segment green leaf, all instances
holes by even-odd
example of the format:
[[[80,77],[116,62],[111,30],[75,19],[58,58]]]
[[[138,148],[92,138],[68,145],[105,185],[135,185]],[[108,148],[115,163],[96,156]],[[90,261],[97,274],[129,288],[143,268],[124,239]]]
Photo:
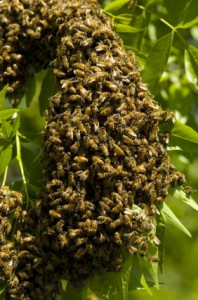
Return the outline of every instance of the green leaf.
[[[181,14],[180,12],[180,21],[178,25],[177,24],[177,28],[188,28],[198,23],[197,14],[198,6],[198,4],[197,0],[188,0],[187,2],[186,0],[185,6],[182,12]],[[181,1],[180,2],[181,4]]]
[[[29,77],[26,84],[27,88],[27,90],[25,94],[26,106],[29,107],[33,99],[36,92],[36,80],[35,73],[34,75]]]
[[[116,14],[123,6],[131,1],[132,0],[116,0],[109,3],[109,4],[105,6],[104,11],[105,12],[110,12],[112,14]]]
[[[191,233],[188,230],[180,221],[173,212],[168,206],[165,202],[164,202],[161,207],[160,212],[167,223],[172,225],[176,227],[182,231],[187,235],[190,237],[191,237]]]
[[[2,133],[3,135],[6,140],[10,140],[12,136],[13,130],[12,126],[8,122],[4,121],[2,127]]]
[[[129,281],[130,277],[131,270],[132,266],[132,255],[131,255],[128,253],[124,253],[125,261],[122,266],[122,271],[120,272],[116,272],[114,276],[115,276],[117,289],[117,298],[121,300],[128,300]]]
[[[188,49],[190,53],[191,54],[194,61],[196,65],[197,67],[198,65],[198,51],[197,47],[192,46],[194,45],[189,45]]]
[[[143,274],[142,273],[140,280],[140,282],[143,287],[148,293],[148,294],[152,296],[152,293],[149,287],[145,278]]]
[[[159,269],[162,274],[164,274],[164,265],[165,247],[165,233],[166,229],[165,225],[165,221],[162,215],[161,214],[157,214],[157,220],[156,235],[159,240],[160,240],[160,243],[158,247],[158,251],[159,263],[158,262]]]
[[[115,24],[116,31],[119,32],[135,33],[138,33],[142,31],[143,29],[133,27],[128,25],[120,24]]]
[[[193,26],[194,25],[198,24],[198,17],[194,18],[194,19],[190,21],[185,23],[181,23],[176,26],[176,28],[185,29]]]
[[[169,57],[173,39],[174,35],[174,31],[172,31],[158,40],[157,41],[152,48],[146,60],[146,63],[143,72],[143,81],[149,85],[150,92],[154,94],[158,83],[165,69]]]
[[[38,99],[39,103],[40,113],[42,117],[44,115],[44,111],[48,108],[48,101],[49,97],[50,97],[55,94],[57,89],[56,84],[55,77],[52,69],[48,69],[42,83],[40,94]]]
[[[198,152],[198,133],[195,131],[190,127],[176,120],[173,127],[171,131],[170,144],[171,145],[176,145],[180,147],[183,150],[187,152]]]
[[[144,263],[146,268],[149,272],[155,284],[155,286],[158,290],[159,288],[158,273],[158,262],[153,262],[146,256],[142,259],[144,259]]]
[[[87,286],[84,287],[80,290],[79,291],[77,290],[68,282],[66,287],[66,291],[62,293],[64,294],[64,298],[61,299],[73,300],[75,299],[82,300],[87,300],[88,296],[87,298]]]
[[[195,69],[195,67],[193,63],[193,59],[189,50],[185,50],[184,58],[185,70],[186,76],[193,90],[197,93],[198,93],[198,82],[197,73]]]
[[[0,109],[2,106],[4,101],[8,86],[8,85],[9,84],[5,85],[3,89],[1,89],[0,94]]]
[[[7,147],[3,148],[0,153],[0,175],[4,172],[6,167],[9,163],[11,159],[12,155],[12,145],[10,144],[8,144]]]
[[[132,19],[132,15],[130,14],[123,14],[125,13],[121,14],[117,16],[113,16],[114,20],[118,21],[123,24],[129,25],[129,23],[130,23]]]
[[[178,188],[176,189],[176,188],[169,191],[169,195],[167,196],[168,200],[170,198],[176,200],[182,201],[197,211],[198,211],[198,204],[191,196],[187,196],[184,190],[181,189],[183,188]]]
[[[0,121],[3,121],[8,119],[14,116],[14,114],[20,111],[19,109],[8,109],[4,110],[1,110],[0,113]]]

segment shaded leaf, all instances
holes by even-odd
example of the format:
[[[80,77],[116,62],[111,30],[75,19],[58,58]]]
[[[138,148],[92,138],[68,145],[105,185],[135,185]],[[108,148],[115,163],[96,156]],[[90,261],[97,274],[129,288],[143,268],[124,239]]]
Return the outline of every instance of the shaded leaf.
[[[80,290],[79,291],[77,290],[68,282],[66,287],[66,291],[62,293],[62,299],[72,300],[76,299],[81,300],[87,300],[87,286],[84,287]],[[63,297],[64,294],[64,299]]]
[[[48,69],[46,74],[43,80],[39,97],[38,99],[39,103],[40,115],[42,116],[44,115],[44,111],[48,108],[48,101],[49,97],[51,97],[55,93],[57,89],[56,84],[55,77],[52,69]]]
[[[6,167],[9,163],[11,159],[12,155],[12,145],[10,144],[8,144],[7,147],[3,148],[0,153],[0,175],[4,172]]]
[[[35,74],[32,76],[31,76],[28,78],[26,86],[27,86],[27,90],[25,94],[26,104],[27,107],[29,107],[33,99],[36,92],[36,79]]]
[[[180,221],[173,212],[168,206],[165,202],[162,205],[160,212],[164,218],[167,224],[169,224],[173,225],[182,231],[187,235],[190,237],[191,237],[191,233],[188,230]]]
[[[173,144],[178,146],[183,150],[187,152],[198,152],[198,133],[190,127],[176,120],[173,127],[171,131],[170,144],[171,145]]]
[[[157,41],[152,48],[146,60],[146,63],[143,72],[143,81],[149,85],[150,92],[154,94],[158,83],[165,69],[169,57],[173,39],[174,34],[172,30],[171,32],[157,40]]]
[[[0,95],[0,109],[2,107],[5,97],[8,86],[8,84],[4,86],[2,90],[1,88]]]
[[[185,66],[185,70],[186,76],[188,80],[191,85],[192,89],[197,93],[198,93],[198,80],[195,68],[194,67],[191,55],[188,50],[185,50],[184,60]]]
[[[162,215],[161,214],[157,214],[157,220],[156,235],[157,237],[160,241],[160,243],[158,247],[158,251],[159,263],[158,262],[159,269],[162,274],[164,274],[164,265],[165,247],[165,232],[166,230],[165,225],[165,221]]]
[[[121,300],[128,300],[129,281],[131,272],[132,264],[132,255],[128,254],[130,253],[125,253],[124,256],[125,257],[125,261],[122,266],[122,271],[120,272],[116,272],[114,275],[116,279],[117,294],[117,298]]]

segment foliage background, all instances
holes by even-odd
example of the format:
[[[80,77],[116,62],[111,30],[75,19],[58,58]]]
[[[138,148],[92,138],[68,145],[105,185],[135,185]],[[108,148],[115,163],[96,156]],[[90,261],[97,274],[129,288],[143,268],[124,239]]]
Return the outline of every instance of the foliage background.
[[[140,0],[136,1],[122,0],[101,1],[105,11],[114,18],[115,28],[123,40],[126,49],[134,51],[139,62],[144,82],[148,84],[149,88],[155,99],[163,108],[169,111],[175,111],[178,120],[198,131],[198,19],[197,15],[198,9],[198,0]],[[183,223],[192,233],[192,239],[173,227],[167,226],[165,242],[165,276],[160,276],[161,287],[159,291],[152,287],[153,296],[142,290],[131,292],[128,298],[140,300],[146,299],[185,300],[183,299],[195,300],[198,296],[198,278],[197,274],[198,266],[198,228],[197,213],[182,202],[170,198],[166,201]],[[45,81],[49,83],[50,72],[43,71],[30,81],[29,92],[24,96],[20,105],[20,133],[27,138],[21,138],[21,150],[25,173],[31,184],[28,188],[30,195],[36,195],[41,184],[38,174],[39,166],[39,157],[42,135],[44,128],[45,120],[43,116],[43,112],[47,105],[48,96],[53,94],[53,88],[46,93]],[[189,141],[180,136],[179,138],[172,132],[169,151],[172,161],[177,168],[185,173],[188,183],[193,189],[193,198],[198,202],[198,137]],[[12,159],[8,172],[7,184],[12,184],[13,188],[20,189],[22,184],[20,172],[16,159]],[[9,107],[9,103],[5,102],[5,107]],[[14,157],[16,149],[12,151]]]
[[[162,107],[169,111],[175,111],[178,120],[198,131],[198,45],[198,20],[197,16],[198,8],[198,2],[195,0],[140,0],[136,1],[131,1],[131,12],[122,6],[115,14],[132,13],[131,21],[127,24],[132,27],[131,32],[119,32],[124,41],[126,48],[134,51],[142,69],[143,81],[148,84],[149,88],[154,95],[154,99],[159,102]],[[196,212],[184,205],[171,199],[167,202],[183,223],[191,231],[192,235],[191,239],[178,230],[172,227],[167,227],[165,242],[165,274],[161,279],[162,283],[160,290],[152,289],[153,296],[148,295],[146,291],[135,291],[131,293],[129,298],[138,300],[149,299],[157,299],[183,300],[187,298],[190,300],[195,300],[198,296],[198,277],[197,273],[198,267],[198,222]],[[175,166],[185,174],[188,182],[193,188],[193,197],[197,202],[198,198],[198,156],[197,147],[194,151],[171,151],[169,153]],[[158,75],[157,81],[154,86],[153,82]],[[173,38],[169,38],[168,34],[174,36]],[[138,33],[135,29],[143,30]],[[116,22],[120,22],[120,19],[115,19]],[[127,1],[116,1],[122,3]],[[193,48],[193,55],[190,53]]]

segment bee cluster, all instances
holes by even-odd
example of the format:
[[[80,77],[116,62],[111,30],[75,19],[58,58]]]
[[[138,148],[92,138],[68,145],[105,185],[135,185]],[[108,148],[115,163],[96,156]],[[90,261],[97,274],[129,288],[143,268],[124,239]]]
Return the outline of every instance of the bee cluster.
[[[2,187],[0,190],[0,285],[5,287],[5,299],[9,300],[11,299],[34,300],[55,299],[56,294],[61,290],[59,279],[48,275],[51,270],[50,263],[46,260],[44,255],[39,247],[38,233],[39,231],[38,225],[38,220],[34,209],[24,210],[22,201],[23,199],[21,192],[10,191],[8,187]]]
[[[25,88],[24,81],[31,72],[47,66],[53,67],[57,82],[57,93],[49,99],[49,106],[46,117],[42,159],[45,182],[40,198],[36,203],[35,214],[39,224],[39,254],[45,262],[40,275],[42,283],[47,272],[57,273],[57,278],[63,277],[79,288],[86,278],[102,268],[108,271],[117,271],[121,270],[123,260],[122,251],[123,246],[132,254],[147,255],[148,242],[159,244],[158,239],[151,233],[156,224],[157,204],[165,199],[169,185],[183,184],[184,178],[171,164],[166,149],[168,135],[160,133],[159,126],[173,121],[174,116],[166,113],[154,102],[145,84],[142,83],[136,60],[132,52],[125,52],[121,39],[114,31],[112,22],[103,12],[95,0],[80,0],[68,1],[18,0],[8,1],[2,0],[0,4],[1,17],[0,22],[1,36],[0,85],[7,83],[10,85],[8,92],[16,106],[18,91]],[[30,259],[31,263],[24,264],[25,269],[29,264],[34,271],[34,259]],[[58,284],[51,283],[52,287],[56,286],[49,295],[54,295]],[[139,207],[138,213],[133,207]]]

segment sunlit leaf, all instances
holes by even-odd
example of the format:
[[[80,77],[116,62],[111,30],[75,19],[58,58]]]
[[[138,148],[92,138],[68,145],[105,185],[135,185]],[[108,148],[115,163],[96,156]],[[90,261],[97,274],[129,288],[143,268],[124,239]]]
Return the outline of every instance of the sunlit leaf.
[[[121,14],[113,17],[114,19],[115,20],[116,20],[115,24],[116,26],[116,22],[119,21],[121,23],[129,25],[129,23],[130,23],[132,19],[132,15],[130,14]]]
[[[3,89],[1,89],[0,94],[0,109],[2,107],[5,97],[8,86],[8,85],[9,84],[5,85]]]
[[[132,0],[116,0],[109,3],[109,4],[105,6],[104,11],[105,12],[111,12],[109,13],[113,14],[120,10],[123,6],[131,1]]]
[[[181,23],[177,25],[177,28],[182,28],[183,29],[191,27],[194,25],[198,24],[198,17],[196,17],[196,18],[190,21],[185,23]]]
[[[188,50],[185,50],[185,57],[184,55],[185,68],[186,76],[193,89],[197,94],[198,92],[198,81],[197,74],[195,68],[195,66],[193,64],[192,57]]]
[[[189,0],[184,2],[185,4],[185,6],[183,10],[180,14],[180,18],[179,23],[177,26],[177,28],[181,28],[185,29],[191,27],[196,24],[198,23],[197,12],[198,8],[198,4],[197,0]],[[180,2],[181,4],[181,1]]]
[[[140,280],[140,282],[143,287],[148,293],[148,294],[152,295],[152,293],[149,287],[145,278],[143,274],[142,273]]]
[[[12,145],[10,144],[8,144],[7,147],[3,148],[0,153],[0,175],[5,171],[6,165],[7,167],[11,159],[12,155]]]
[[[164,202],[161,207],[160,212],[164,218],[167,224],[169,224],[173,225],[178,228],[182,231],[187,235],[190,237],[191,237],[191,233],[188,230],[180,221],[173,212],[168,206],[165,202]]]
[[[1,110],[0,113],[0,121],[6,120],[14,116],[14,113],[15,115],[18,111],[19,113],[19,109],[7,109],[5,110]]]
[[[174,34],[173,31],[157,40],[157,41],[152,48],[146,60],[146,63],[143,72],[143,81],[149,85],[149,87],[150,91],[154,94],[156,88],[161,76],[165,69],[169,57],[173,39]]]
[[[191,196],[187,196],[185,192],[185,191],[180,188],[176,188],[178,189],[172,189],[169,193],[168,197],[166,198],[168,198],[176,200],[182,201],[194,209],[198,211],[198,204]]]
[[[170,144],[170,145],[173,144],[178,146],[183,150],[187,152],[198,152],[198,133],[190,127],[176,120],[173,127],[171,131]]]
[[[120,24],[115,24],[116,31],[119,32],[135,33],[141,32],[142,30],[143,29],[136,28],[128,25]]]

